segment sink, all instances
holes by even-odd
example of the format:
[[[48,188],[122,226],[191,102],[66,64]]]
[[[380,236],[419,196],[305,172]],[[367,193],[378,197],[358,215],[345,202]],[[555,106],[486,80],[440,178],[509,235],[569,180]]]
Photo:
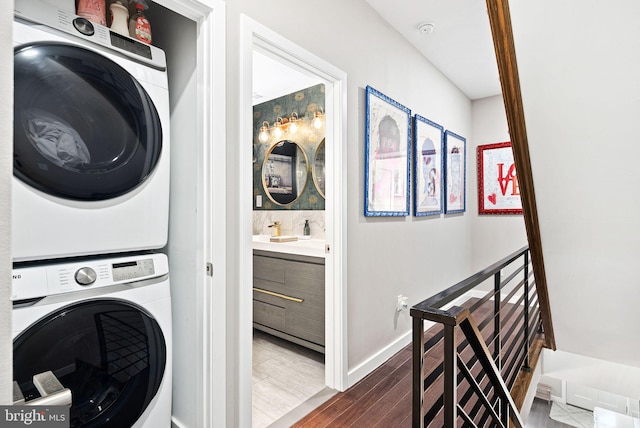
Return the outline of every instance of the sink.
[[[308,237],[298,237],[298,240],[285,242],[270,242],[271,235],[253,235],[253,249],[276,252],[320,257],[324,258],[325,256],[324,250],[325,246],[325,240],[321,239],[305,239]]]

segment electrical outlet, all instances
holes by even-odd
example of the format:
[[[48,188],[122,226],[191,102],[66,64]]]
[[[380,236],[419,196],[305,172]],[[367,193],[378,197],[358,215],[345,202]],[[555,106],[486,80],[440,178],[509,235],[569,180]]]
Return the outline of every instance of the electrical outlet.
[[[398,295],[397,298],[397,303],[396,310],[399,312],[404,312],[408,310],[408,297],[402,295]]]
[[[256,195],[256,207],[258,208],[262,207],[262,195]]]

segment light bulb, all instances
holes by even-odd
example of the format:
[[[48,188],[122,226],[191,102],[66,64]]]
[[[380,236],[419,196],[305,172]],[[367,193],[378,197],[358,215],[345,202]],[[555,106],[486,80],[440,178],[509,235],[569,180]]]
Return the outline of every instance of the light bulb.
[[[312,126],[316,129],[320,129],[322,126],[322,119],[319,112],[317,112],[314,114],[314,118],[312,121]]]
[[[282,124],[282,118],[278,117],[276,120],[276,122],[274,124],[273,135],[274,135],[276,139],[278,139],[283,135]]]
[[[268,122],[264,121],[261,127],[260,128],[259,137],[258,137],[260,142],[264,143],[268,141],[269,137],[267,132],[268,128]]]
[[[298,129],[296,122],[298,121],[298,116],[296,112],[292,112],[289,121],[289,132],[294,133],[296,133]]]

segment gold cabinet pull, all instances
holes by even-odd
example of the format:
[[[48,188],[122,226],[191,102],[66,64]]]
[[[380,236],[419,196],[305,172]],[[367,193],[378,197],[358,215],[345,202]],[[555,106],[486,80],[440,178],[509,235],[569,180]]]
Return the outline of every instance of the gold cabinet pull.
[[[253,286],[253,291],[269,295],[287,300],[296,302],[301,303],[305,300],[299,298],[293,297],[278,293],[258,288],[254,287]]]

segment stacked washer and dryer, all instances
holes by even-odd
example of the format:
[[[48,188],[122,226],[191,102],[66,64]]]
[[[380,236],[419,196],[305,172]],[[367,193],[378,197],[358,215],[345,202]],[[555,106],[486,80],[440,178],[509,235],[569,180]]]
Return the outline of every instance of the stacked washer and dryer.
[[[35,0],[16,0],[14,26],[14,169],[12,205],[13,305],[14,391],[27,404],[41,395],[33,376],[50,371],[71,394],[70,423],[71,427],[169,427],[171,422],[172,358],[171,302],[167,256],[157,251],[167,244],[169,193],[169,101],[165,54],[162,50],[120,35],[80,17]]]

